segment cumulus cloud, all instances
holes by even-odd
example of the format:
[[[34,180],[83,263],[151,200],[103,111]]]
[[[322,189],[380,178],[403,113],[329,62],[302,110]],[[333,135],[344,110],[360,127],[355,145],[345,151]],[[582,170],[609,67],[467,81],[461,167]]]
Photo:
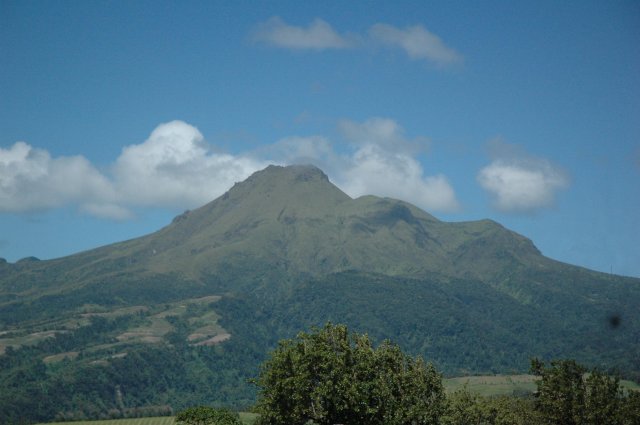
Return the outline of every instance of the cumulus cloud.
[[[549,160],[529,155],[513,146],[497,141],[492,146],[494,159],[490,164],[481,169],[477,176],[477,180],[483,189],[490,193],[494,200],[494,206],[503,212],[518,213],[530,213],[552,205],[559,191],[569,186],[569,179],[563,169],[553,164]]]
[[[265,167],[267,163],[247,157],[213,153],[205,142],[202,134],[194,127],[182,121],[173,121],[158,126],[145,142],[124,148],[114,167],[114,174],[116,186],[122,198],[126,203],[145,206],[176,206],[193,207],[201,205],[220,195],[236,182],[243,180],[252,173]]]
[[[259,155],[269,158],[271,162],[282,164],[313,164],[324,170],[335,184],[352,197],[371,194],[401,199],[415,204],[422,208],[436,212],[450,212],[458,209],[459,205],[453,188],[445,176],[439,174],[428,176],[414,154],[427,149],[429,142],[424,137],[407,138],[404,129],[393,119],[376,117],[360,122],[343,120],[338,123],[338,128],[344,140],[351,149],[336,149],[336,144],[324,136],[295,136],[285,138],[261,150]]]
[[[444,175],[424,176],[423,168],[417,160],[405,154],[395,154],[385,151],[374,145],[367,145],[358,150],[353,156],[351,165],[342,176],[341,186],[345,192],[354,197],[368,194],[372,194],[406,200],[415,204],[426,210],[433,211],[448,212],[455,211],[459,205],[452,187]]]
[[[415,155],[419,145],[427,142],[420,138],[410,139],[405,136],[403,128],[392,119],[374,118],[362,122],[342,121],[338,126],[351,150],[337,152],[332,141],[323,136],[287,137],[251,155],[216,153],[196,127],[181,121],[173,121],[159,125],[143,143],[124,147],[119,157],[102,173],[86,159],[80,156],[54,158],[46,151],[34,148],[21,141],[6,149],[0,149],[0,212],[19,212],[48,209],[72,205],[80,211],[100,218],[125,219],[133,217],[132,208],[139,207],[193,208],[205,204],[220,195],[234,184],[271,163],[283,164],[312,163],[324,169],[336,184],[353,197],[368,194],[392,197],[406,200],[431,211],[453,211],[458,205],[454,190],[443,175],[427,175]]]
[[[448,65],[462,61],[462,56],[457,52],[451,48],[445,45],[443,41],[436,35],[427,30],[424,26],[420,25],[412,26],[402,29],[386,24],[379,23],[372,26],[369,31],[371,38],[384,44],[403,49],[411,59],[424,59],[440,65]]]
[[[132,217],[131,206],[189,208],[199,206],[217,197],[236,182],[243,180],[252,173],[265,167],[268,163],[247,157],[213,153],[201,134],[195,127],[181,121],[174,121],[159,125],[143,143],[125,147],[108,174],[103,174],[82,156],[52,158],[47,151],[34,148],[23,142],[18,142],[8,149],[0,149],[0,212],[19,212],[50,209],[68,205],[76,205],[80,211],[100,218],[125,219]]]
[[[340,35],[334,30],[330,24],[320,19],[316,19],[306,27],[293,26],[286,23],[279,17],[273,17],[264,23],[259,25],[254,35],[254,40],[278,47],[303,50],[304,49],[322,50],[327,49],[342,49],[352,47],[353,43],[347,36]]]
[[[35,148],[24,142],[18,142],[8,149],[0,149],[0,211],[7,212],[16,212],[54,208],[69,204],[87,205],[98,200],[106,205],[110,205],[115,199],[115,193],[109,180],[105,177],[82,156],[52,158],[47,151]]]
[[[404,135],[404,129],[393,120],[384,118],[372,118],[362,123],[343,121],[340,126],[346,139],[355,144],[356,149],[346,161],[342,173],[338,173],[338,183],[345,192],[354,197],[369,194],[391,197],[409,201],[429,211],[451,212],[459,208],[455,193],[447,178],[440,174],[426,177],[423,167],[413,155],[416,145],[424,139],[408,140]]]

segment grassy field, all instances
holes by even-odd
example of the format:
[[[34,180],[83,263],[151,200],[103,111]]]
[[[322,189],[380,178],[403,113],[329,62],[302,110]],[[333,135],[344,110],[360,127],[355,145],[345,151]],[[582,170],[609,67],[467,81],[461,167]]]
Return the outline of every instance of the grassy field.
[[[537,389],[536,382],[538,378],[532,375],[524,374],[520,375],[499,375],[477,376],[460,377],[444,379],[444,385],[447,392],[450,393],[460,389],[466,385],[470,392],[485,396],[511,395],[515,393],[523,393],[532,392]],[[640,385],[634,382],[621,379],[620,384],[623,389],[628,390],[640,391]]]
[[[50,425],[174,425],[175,423],[174,417],[149,417],[145,418],[136,418],[124,419],[104,420],[82,421],[64,422],[58,422],[48,424]],[[245,425],[252,425],[257,419],[257,415],[253,413],[241,412],[240,414],[240,418]],[[48,425],[46,424],[38,424],[41,425]]]
[[[444,380],[445,389],[449,393],[453,392],[462,388],[466,385],[469,391],[483,396],[510,395],[515,392],[533,392],[536,388],[536,377],[532,375],[526,375],[506,375],[484,376],[475,376],[451,378]]]
[[[63,425],[173,425],[175,422],[173,417],[150,417],[146,418],[134,418],[126,419],[104,420],[81,421],[65,422],[56,422],[50,424]],[[42,425],[46,424],[38,424]]]

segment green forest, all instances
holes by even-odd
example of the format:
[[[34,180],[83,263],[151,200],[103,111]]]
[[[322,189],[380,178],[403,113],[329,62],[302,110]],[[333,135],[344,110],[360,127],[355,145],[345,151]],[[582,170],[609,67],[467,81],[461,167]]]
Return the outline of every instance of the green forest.
[[[387,340],[375,346],[366,334],[350,333],[345,325],[333,325],[329,323],[308,333],[301,332],[295,339],[282,341],[262,366],[256,383],[259,388],[258,400],[255,410],[260,416],[258,423],[264,425],[308,424],[329,425],[333,424],[356,425],[424,425],[503,424],[622,425],[640,423],[640,391],[623,391],[617,376],[610,376],[596,369],[588,369],[572,360],[556,360],[547,365],[538,359],[531,359],[531,372],[539,376],[535,393],[496,397],[482,397],[471,394],[466,387],[446,395],[441,374],[429,363],[425,363],[421,357],[413,357],[404,353],[399,346]]]
[[[0,358],[4,390],[0,395],[0,423],[22,424],[54,420],[61,421],[171,415],[193,406],[206,405],[261,413],[263,424],[324,423],[322,418],[340,423],[362,423],[363,416],[356,416],[349,421],[336,414],[308,418],[301,412],[294,420],[268,419],[272,408],[265,400],[297,400],[296,392],[326,396],[343,397],[343,389],[336,381],[336,376],[348,383],[356,376],[374,376],[391,365],[387,381],[391,383],[376,400],[392,401],[393,391],[403,391],[400,398],[418,403],[426,395],[421,393],[412,395],[410,391],[427,391],[427,398],[439,400],[439,409],[428,423],[457,424],[565,423],[588,424],[610,423],[633,424],[632,418],[640,418],[640,392],[623,390],[618,375],[583,366],[573,360],[552,361],[547,365],[536,359],[530,371],[539,376],[538,390],[494,397],[484,397],[470,391],[466,386],[445,395],[442,369],[402,351],[399,345],[362,334],[348,332],[345,325],[330,325],[275,342],[269,356],[261,355],[260,346],[266,341],[243,341],[237,338],[215,346],[190,346],[185,339],[188,329],[188,315],[197,314],[194,307],[182,316],[170,316],[175,329],[169,336],[171,346],[132,346],[125,356],[114,356],[108,362],[96,360],[96,353],[80,353],[76,359],[47,363],[42,362],[42,353],[65,352],[83,347],[87,338],[104,335],[146,319],[142,313],[110,319],[95,317],[82,330],[48,339],[36,345],[7,350]],[[368,423],[397,424],[412,422],[391,422],[386,416],[376,419],[379,409],[371,398],[376,394],[375,384],[365,382],[361,387],[349,390],[347,400],[332,400],[332,405],[347,405],[356,401],[374,416],[367,418]],[[564,422],[567,418],[544,422],[546,415],[562,415],[553,409],[570,409],[574,422]],[[571,397],[570,406],[555,406],[559,392]],[[299,383],[300,367],[289,363],[302,360],[306,382]],[[266,393],[276,387],[289,391],[274,397],[265,397]],[[291,352],[303,346],[310,353],[291,357]],[[327,347],[327,332],[340,345]],[[402,380],[393,374],[398,371],[405,371]],[[428,383],[415,383],[412,379],[427,379]],[[615,422],[598,422],[611,417],[617,418]],[[472,422],[464,422],[462,418],[477,418]],[[413,406],[403,406],[406,411],[414,411]],[[351,364],[343,359],[352,356]]]
[[[389,339],[410,356],[420,356],[445,378],[470,376],[527,374],[531,359],[571,359],[588,369],[640,382],[640,358],[638,354],[640,280],[587,270],[544,257],[530,240],[491,220],[450,223],[441,221],[409,203],[368,195],[352,200],[331,183],[322,171],[314,167],[267,167],[208,204],[178,216],[168,226],[148,235],[57,259],[40,261],[31,257],[14,263],[0,262],[0,422],[70,420],[167,414],[198,405],[250,410],[258,400],[259,390],[251,381],[280,342],[326,322],[341,323],[359,334],[366,334],[375,347]]]

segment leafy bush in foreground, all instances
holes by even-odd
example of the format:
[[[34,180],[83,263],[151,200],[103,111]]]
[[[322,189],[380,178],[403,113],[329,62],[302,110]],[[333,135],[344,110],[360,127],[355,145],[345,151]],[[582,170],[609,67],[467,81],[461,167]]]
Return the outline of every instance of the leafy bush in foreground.
[[[260,388],[257,410],[260,415],[260,425],[283,425],[311,423],[324,425],[337,424],[351,425],[364,424],[372,425],[437,424],[446,407],[446,400],[441,376],[432,365],[406,355],[395,345],[387,341],[374,348],[366,335],[350,334],[346,326],[329,324],[310,333],[300,333],[296,339],[282,341],[263,366],[259,378],[255,381]]]

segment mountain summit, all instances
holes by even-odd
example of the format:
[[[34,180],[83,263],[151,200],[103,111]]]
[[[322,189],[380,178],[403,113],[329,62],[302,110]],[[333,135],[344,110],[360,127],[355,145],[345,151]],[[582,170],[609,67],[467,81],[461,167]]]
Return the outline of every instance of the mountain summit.
[[[463,223],[445,223],[412,205],[398,200],[368,196],[352,199],[331,183],[326,175],[315,166],[270,166],[235,185],[221,197],[202,207],[177,216],[170,225],[149,236],[102,249],[122,258],[135,258],[137,263],[157,272],[181,272],[198,280],[200,273],[215,274],[219,268],[244,267],[245,260],[287,273],[318,275],[353,270],[359,270],[397,276],[425,276],[431,273],[488,279],[504,272],[505,268],[520,267],[529,263],[543,264],[545,260],[530,241],[489,220]]]
[[[331,183],[322,171],[312,166],[270,166],[234,186],[214,201],[180,215],[156,233],[62,258],[43,261],[0,262],[0,355],[5,368],[0,373],[0,396],[0,412],[16,412],[24,403],[14,381],[28,370],[33,384],[25,389],[24,399],[47,400],[63,386],[68,392],[54,403],[77,409],[85,378],[92,375],[91,387],[105,408],[114,408],[113,391],[122,391],[131,403],[163,404],[174,398],[178,406],[198,404],[250,404],[256,392],[245,383],[277,340],[326,321],[341,322],[378,340],[390,338],[412,353],[422,355],[447,374],[526,372],[530,357],[571,357],[586,365],[617,369],[629,378],[640,378],[636,339],[640,332],[640,280],[594,272],[545,258],[530,240],[490,220],[446,223],[402,200],[369,196],[352,199]],[[0,420],[32,413],[27,409]],[[51,412],[33,418],[46,420]]]

